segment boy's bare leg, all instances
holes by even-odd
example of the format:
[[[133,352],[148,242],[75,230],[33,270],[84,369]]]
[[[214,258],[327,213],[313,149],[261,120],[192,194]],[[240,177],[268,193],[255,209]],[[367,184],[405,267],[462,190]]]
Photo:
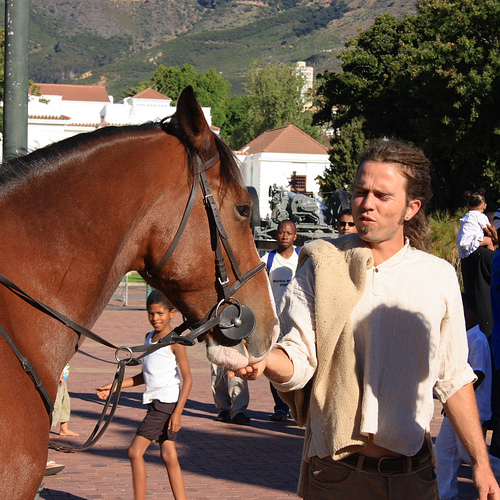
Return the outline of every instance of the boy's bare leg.
[[[161,457],[166,467],[173,495],[176,500],[187,500],[185,489],[184,481],[181,468],[179,463],[174,441],[164,441],[161,445]]]
[[[128,449],[127,453],[131,463],[132,473],[133,478],[134,496],[135,500],[146,500],[146,487],[147,479],[146,466],[144,458],[144,454],[152,441],[144,437],[136,435]]]

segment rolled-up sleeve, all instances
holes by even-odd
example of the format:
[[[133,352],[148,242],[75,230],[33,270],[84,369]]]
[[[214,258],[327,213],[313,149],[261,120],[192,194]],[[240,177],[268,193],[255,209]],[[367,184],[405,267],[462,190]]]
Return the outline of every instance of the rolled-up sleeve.
[[[474,382],[477,378],[467,361],[468,355],[468,347],[466,335],[463,308],[459,286],[455,276],[450,273],[449,284],[446,288],[449,292],[449,298],[445,300],[446,312],[441,323],[439,350],[439,367],[438,378],[434,387],[434,393],[442,403],[446,402],[453,394],[466,385]],[[442,280],[447,277],[442,273]]]
[[[280,391],[285,392],[303,388],[314,374],[317,366],[315,335],[315,309],[314,282],[311,261],[307,260],[297,272],[294,278],[288,286],[281,303],[280,316],[280,339],[275,347],[283,350],[293,362],[294,372],[290,380],[284,383],[278,383],[273,381],[273,385]]]

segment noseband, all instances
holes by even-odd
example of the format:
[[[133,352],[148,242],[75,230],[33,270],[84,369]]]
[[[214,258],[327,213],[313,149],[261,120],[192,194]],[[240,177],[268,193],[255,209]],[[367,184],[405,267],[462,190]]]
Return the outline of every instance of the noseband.
[[[195,169],[192,189],[180,224],[172,243],[163,257],[157,265],[148,271],[139,271],[141,275],[154,276],[163,268],[174,252],[188,222],[198,191],[198,187],[201,185],[211,230],[212,248],[215,254],[216,274],[218,286],[219,301],[200,322],[193,324],[186,321],[172,332],[173,335],[180,334],[188,328],[192,331],[182,337],[183,341],[192,341],[217,326],[224,336],[231,341],[240,341],[246,338],[253,332],[256,323],[254,312],[233,296],[236,291],[266,266],[263,262],[246,273],[242,273],[229,243],[227,234],[221,221],[220,214],[205,172],[221,159],[218,152],[205,162],[198,155],[194,155]],[[224,257],[222,251],[223,246],[236,279],[235,283],[230,288]]]

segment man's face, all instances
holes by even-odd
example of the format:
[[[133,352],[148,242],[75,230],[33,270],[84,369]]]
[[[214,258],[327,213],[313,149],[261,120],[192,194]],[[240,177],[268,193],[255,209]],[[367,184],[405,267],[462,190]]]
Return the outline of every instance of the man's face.
[[[354,220],[352,215],[346,214],[341,215],[337,224],[337,229],[340,236],[347,234],[356,232],[356,228],[354,224]]]
[[[287,222],[280,224],[277,234],[278,251],[281,252],[291,247],[297,238],[296,231],[294,224]]]
[[[403,222],[412,218],[418,211],[421,204],[419,200],[413,200],[407,203],[406,196],[406,180],[400,172],[397,166],[389,163],[368,162],[363,163],[359,170],[353,194],[352,210],[356,226],[361,238],[373,248],[381,245],[396,252],[404,245],[404,235]]]

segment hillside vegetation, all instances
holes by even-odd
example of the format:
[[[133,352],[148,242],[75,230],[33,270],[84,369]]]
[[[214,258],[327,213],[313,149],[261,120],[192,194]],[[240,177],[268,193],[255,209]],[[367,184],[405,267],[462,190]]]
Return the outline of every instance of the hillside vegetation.
[[[199,72],[214,68],[233,84],[233,93],[241,93],[244,74],[253,59],[293,62],[304,59],[318,71],[338,68],[337,54],[347,40],[372,24],[375,17],[386,12],[399,16],[414,12],[416,0],[315,0],[116,0],[31,0],[30,37],[30,78],[36,82],[57,83],[105,84],[110,94],[119,98],[125,89],[149,78],[160,63],[169,66],[191,63]]]

